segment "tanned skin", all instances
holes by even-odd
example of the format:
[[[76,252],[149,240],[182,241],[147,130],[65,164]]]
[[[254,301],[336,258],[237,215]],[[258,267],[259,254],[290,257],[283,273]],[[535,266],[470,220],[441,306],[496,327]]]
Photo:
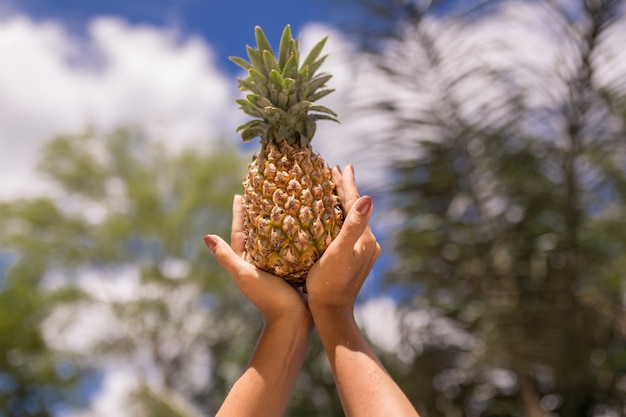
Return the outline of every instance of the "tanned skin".
[[[380,253],[380,247],[369,226],[373,202],[369,196],[359,197],[354,177],[353,167],[349,164],[344,173],[337,167],[331,171],[347,217],[339,235],[309,272],[306,282],[308,293],[306,297],[283,280],[257,268],[248,262],[244,247],[243,210],[240,196],[235,196],[233,207],[233,222],[230,246],[217,235],[205,235],[205,244],[214,254],[217,260],[230,274],[246,298],[260,310],[264,320],[263,330],[249,363],[227,396],[216,417],[276,417],[284,414],[298,374],[304,360],[312,331],[315,325],[330,363],[346,417],[419,417],[409,400],[381,364],[354,320],[354,303],[363,284]]]

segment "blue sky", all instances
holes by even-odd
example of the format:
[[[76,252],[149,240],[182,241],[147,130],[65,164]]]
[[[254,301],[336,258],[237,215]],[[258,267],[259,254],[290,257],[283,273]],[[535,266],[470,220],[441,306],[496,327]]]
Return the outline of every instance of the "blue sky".
[[[106,1],[72,0],[18,0],[10,8],[37,20],[52,19],[61,23],[69,30],[75,33],[84,32],[89,21],[95,17],[106,16],[120,17],[132,24],[147,24],[159,26],[174,27],[181,31],[183,35],[199,35],[212,45],[222,70],[233,73],[238,70],[226,59],[230,55],[241,55],[245,53],[245,45],[254,42],[253,29],[255,25],[261,25],[271,42],[277,43],[285,24],[291,24],[293,32],[298,34],[306,23],[312,22],[337,23],[337,11],[330,0],[280,0],[267,2],[246,0],[110,0]]]

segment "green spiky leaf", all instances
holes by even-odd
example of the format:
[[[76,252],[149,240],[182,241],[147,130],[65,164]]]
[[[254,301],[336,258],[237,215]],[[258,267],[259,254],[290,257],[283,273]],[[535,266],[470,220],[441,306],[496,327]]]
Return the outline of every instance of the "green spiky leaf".
[[[255,29],[255,35],[257,46],[257,50],[263,54],[266,50],[267,51],[273,55],[273,51],[269,42],[265,35],[260,26],[256,26]]]
[[[340,122],[334,117],[322,114],[311,114],[308,116],[308,120],[310,121],[327,120],[336,122]]]
[[[322,50],[328,38],[329,37],[325,37],[315,45],[303,62],[302,65],[305,66],[310,66],[316,61]],[[312,74],[315,71],[311,71]]]
[[[323,88],[328,81],[332,78],[332,75],[328,74],[323,74],[325,75],[320,75],[314,78],[307,84],[308,90],[311,94],[315,92],[321,88]]]
[[[242,139],[246,142],[256,137],[264,137],[267,133],[269,126],[267,122],[260,120],[253,120],[237,127],[237,132],[241,131]]]
[[[269,92],[265,84],[265,83],[260,84],[254,82],[248,78],[244,79],[239,79],[239,86],[241,91],[247,91],[264,96],[267,96]]]
[[[272,71],[276,71],[280,73],[280,69],[272,52],[270,51],[265,50],[262,54],[263,58],[263,61],[266,71],[270,72]]]
[[[310,73],[312,77],[318,70],[324,62],[326,59],[328,55],[325,55],[313,63],[309,66],[309,73]]]
[[[325,90],[321,90],[313,94],[309,95],[308,100],[312,102],[314,102],[321,99],[322,98],[335,91],[334,89],[327,89]]]
[[[264,110],[257,107],[256,107],[246,100],[244,99],[239,99],[235,101],[240,105],[240,109],[244,111],[245,113],[255,117],[264,118],[265,116]]]
[[[297,76],[297,63],[295,57],[292,55],[286,62],[285,64],[281,66],[279,62],[279,66],[281,67],[281,74],[283,78],[290,78],[295,79]]]
[[[289,58],[293,56],[292,43],[292,37],[290,25],[286,25],[283,31],[280,42],[279,51],[279,58],[278,65],[283,70]]]
[[[320,113],[325,113],[335,117],[337,117],[337,115],[335,112],[324,106],[318,105],[313,105],[309,107],[309,111],[312,111]]]
[[[250,94],[246,96],[247,101],[248,101],[254,106],[262,109],[268,106],[271,106],[272,104],[267,98],[261,95],[255,94]]]
[[[274,53],[268,40],[260,27],[255,27],[256,48],[246,46],[249,61],[238,57],[230,57],[233,62],[248,72],[248,77],[239,80],[240,90],[250,92],[245,99],[236,100],[240,107],[247,114],[259,119],[245,124],[239,127],[242,137],[246,141],[258,136],[263,142],[285,140],[292,144],[308,145],[316,129],[315,123],[319,120],[336,120],[337,115],[325,106],[313,106],[312,103],[333,91],[324,87],[332,75],[326,74],[315,75],[326,59],[321,53],[327,41],[327,37],[319,41],[308,54],[300,67],[299,39],[292,37],[291,29],[288,24],[282,32],[278,54]]]
[[[250,62],[255,69],[265,76],[268,76],[269,72],[265,70],[262,53],[247,45],[247,52]]]
[[[228,58],[236,64],[242,68],[247,71],[251,69],[253,67],[252,66],[249,62],[242,58],[234,56],[232,56]]]
[[[279,72],[276,70],[272,70],[269,74],[270,79],[272,82],[274,84],[279,87],[282,87],[283,79]]]

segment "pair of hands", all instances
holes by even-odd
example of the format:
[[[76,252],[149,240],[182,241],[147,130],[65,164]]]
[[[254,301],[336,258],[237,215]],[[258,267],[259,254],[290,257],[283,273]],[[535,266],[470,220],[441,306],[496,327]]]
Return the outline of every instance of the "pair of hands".
[[[349,164],[344,173],[337,167],[332,169],[332,176],[344,210],[347,215],[340,233],[309,272],[306,282],[308,292],[307,297],[280,278],[259,269],[248,262],[244,244],[243,211],[241,196],[235,196],[233,207],[233,221],[230,246],[218,236],[208,235],[204,237],[205,244],[214,254],[217,260],[230,274],[246,298],[260,310],[266,322],[286,317],[305,317],[312,321],[311,314],[321,310],[348,311],[352,312],[355,300],[368,274],[380,253],[380,248],[369,226],[369,220],[372,210],[372,200],[369,196],[360,197],[355,183],[353,167]]]
[[[215,235],[206,235],[205,242],[220,264],[228,271],[243,293],[263,314],[265,324],[256,347],[244,372],[233,386],[217,414],[218,417],[275,417],[283,415],[307,350],[314,324],[332,368],[338,392],[346,417],[380,417],[393,415],[399,417],[419,417],[409,400],[383,367],[355,322],[353,312],[355,300],[369,272],[380,254],[380,248],[368,225],[372,209],[372,199],[366,196],[359,197],[352,166],[348,166],[344,173],[334,167],[332,174],[346,217],[340,233],[310,270],[306,279],[307,295],[295,289],[282,279],[261,270],[249,263],[244,247],[243,209],[240,195],[234,201],[231,246]]]

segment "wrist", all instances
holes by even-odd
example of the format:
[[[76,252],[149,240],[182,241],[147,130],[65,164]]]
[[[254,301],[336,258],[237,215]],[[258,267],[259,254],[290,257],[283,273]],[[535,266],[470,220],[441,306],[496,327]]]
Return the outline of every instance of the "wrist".
[[[312,328],[313,322],[311,314],[309,310],[305,305],[301,308],[277,311],[266,311],[262,312],[263,319],[265,326],[278,326],[290,328],[304,328],[308,326]]]
[[[318,327],[321,324],[338,322],[354,321],[354,308],[352,304],[335,304],[313,303],[309,302],[309,307],[313,320]]]

